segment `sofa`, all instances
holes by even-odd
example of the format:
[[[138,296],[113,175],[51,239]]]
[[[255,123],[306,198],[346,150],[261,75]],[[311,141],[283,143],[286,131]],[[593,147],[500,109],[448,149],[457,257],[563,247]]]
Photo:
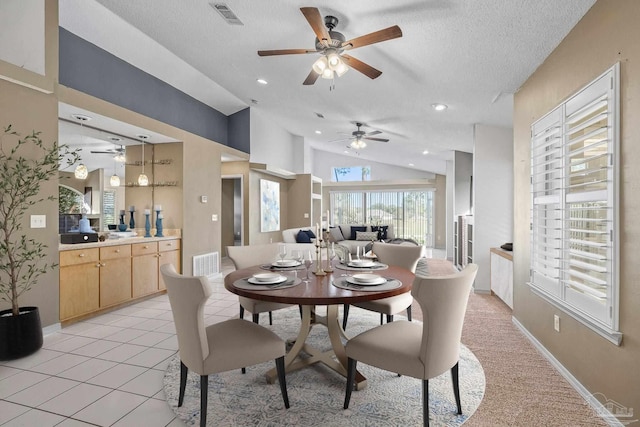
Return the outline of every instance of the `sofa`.
[[[344,247],[346,251],[354,255],[357,253],[358,248],[364,248],[372,242],[382,240],[387,241],[395,238],[392,225],[368,225],[347,224],[343,225],[336,225],[329,228],[329,241]],[[302,244],[313,244],[313,238],[309,238],[310,242],[306,243],[301,243],[301,240],[307,241],[304,236],[297,237],[301,231],[305,232],[312,231],[310,227],[300,227],[283,230],[282,232],[283,242],[290,244],[295,243]]]

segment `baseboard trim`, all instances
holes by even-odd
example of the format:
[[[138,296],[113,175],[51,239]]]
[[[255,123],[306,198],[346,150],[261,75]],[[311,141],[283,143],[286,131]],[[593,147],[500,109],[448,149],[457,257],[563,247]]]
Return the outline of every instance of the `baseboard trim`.
[[[596,399],[593,394],[588,391],[539,341],[512,315],[512,322],[525,336],[534,346],[586,401],[606,423],[613,427],[624,427],[624,424],[603,406],[601,402]]]
[[[46,336],[53,333],[59,332],[61,329],[61,323],[57,323],[44,327],[43,330],[43,336]]]

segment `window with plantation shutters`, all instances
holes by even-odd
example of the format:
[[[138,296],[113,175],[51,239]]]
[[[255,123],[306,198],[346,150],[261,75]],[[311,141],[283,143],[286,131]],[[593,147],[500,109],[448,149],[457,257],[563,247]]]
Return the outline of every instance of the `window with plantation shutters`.
[[[619,344],[622,336],[618,328],[617,234],[617,212],[616,199],[618,167],[618,92],[619,69],[618,64],[531,126],[531,286],[534,291],[614,343]]]

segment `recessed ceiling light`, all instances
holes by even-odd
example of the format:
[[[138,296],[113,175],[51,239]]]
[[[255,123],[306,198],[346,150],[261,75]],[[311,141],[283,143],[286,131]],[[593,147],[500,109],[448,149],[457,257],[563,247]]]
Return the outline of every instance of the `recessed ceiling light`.
[[[409,163],[410,168],[411,167],[414,167],[414,164],[413,163]]]
[[[71,117],[81,122],[90,121],[92,118],[89,116],[82,114],[73,114]]]
[[[350,152],[348,150],[344,150],[343,153],[347,154]]]
[[[261,78],[256,80],[258,81],[257,82],[263,85],[265,85],[269,83],[265,80]]]
[[[437,111],[442,111],[447,109],[448,107],[447,105],[438,103],[434,103],[436,104],[432,104],[432,107]]]
[[[315,133],[317,134],[321,134],[323,133],[319,130],[315,130]]]
[[[430,152],[427,150],[425,150],[421,153],[424,155],[428,154]]]

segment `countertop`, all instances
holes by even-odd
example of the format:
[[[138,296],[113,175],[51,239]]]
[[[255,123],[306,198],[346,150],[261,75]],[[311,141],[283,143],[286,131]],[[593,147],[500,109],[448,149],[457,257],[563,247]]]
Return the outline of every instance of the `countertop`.
[[[125,238],[107,239],[103,242],[80,243],[76,244],[59,244],[59,251],[64,251],[81,249],[96,248],[121,245],[160,241],[180,239],[180,236],[174,236],[154,237],[146,237],[140,236]]]

